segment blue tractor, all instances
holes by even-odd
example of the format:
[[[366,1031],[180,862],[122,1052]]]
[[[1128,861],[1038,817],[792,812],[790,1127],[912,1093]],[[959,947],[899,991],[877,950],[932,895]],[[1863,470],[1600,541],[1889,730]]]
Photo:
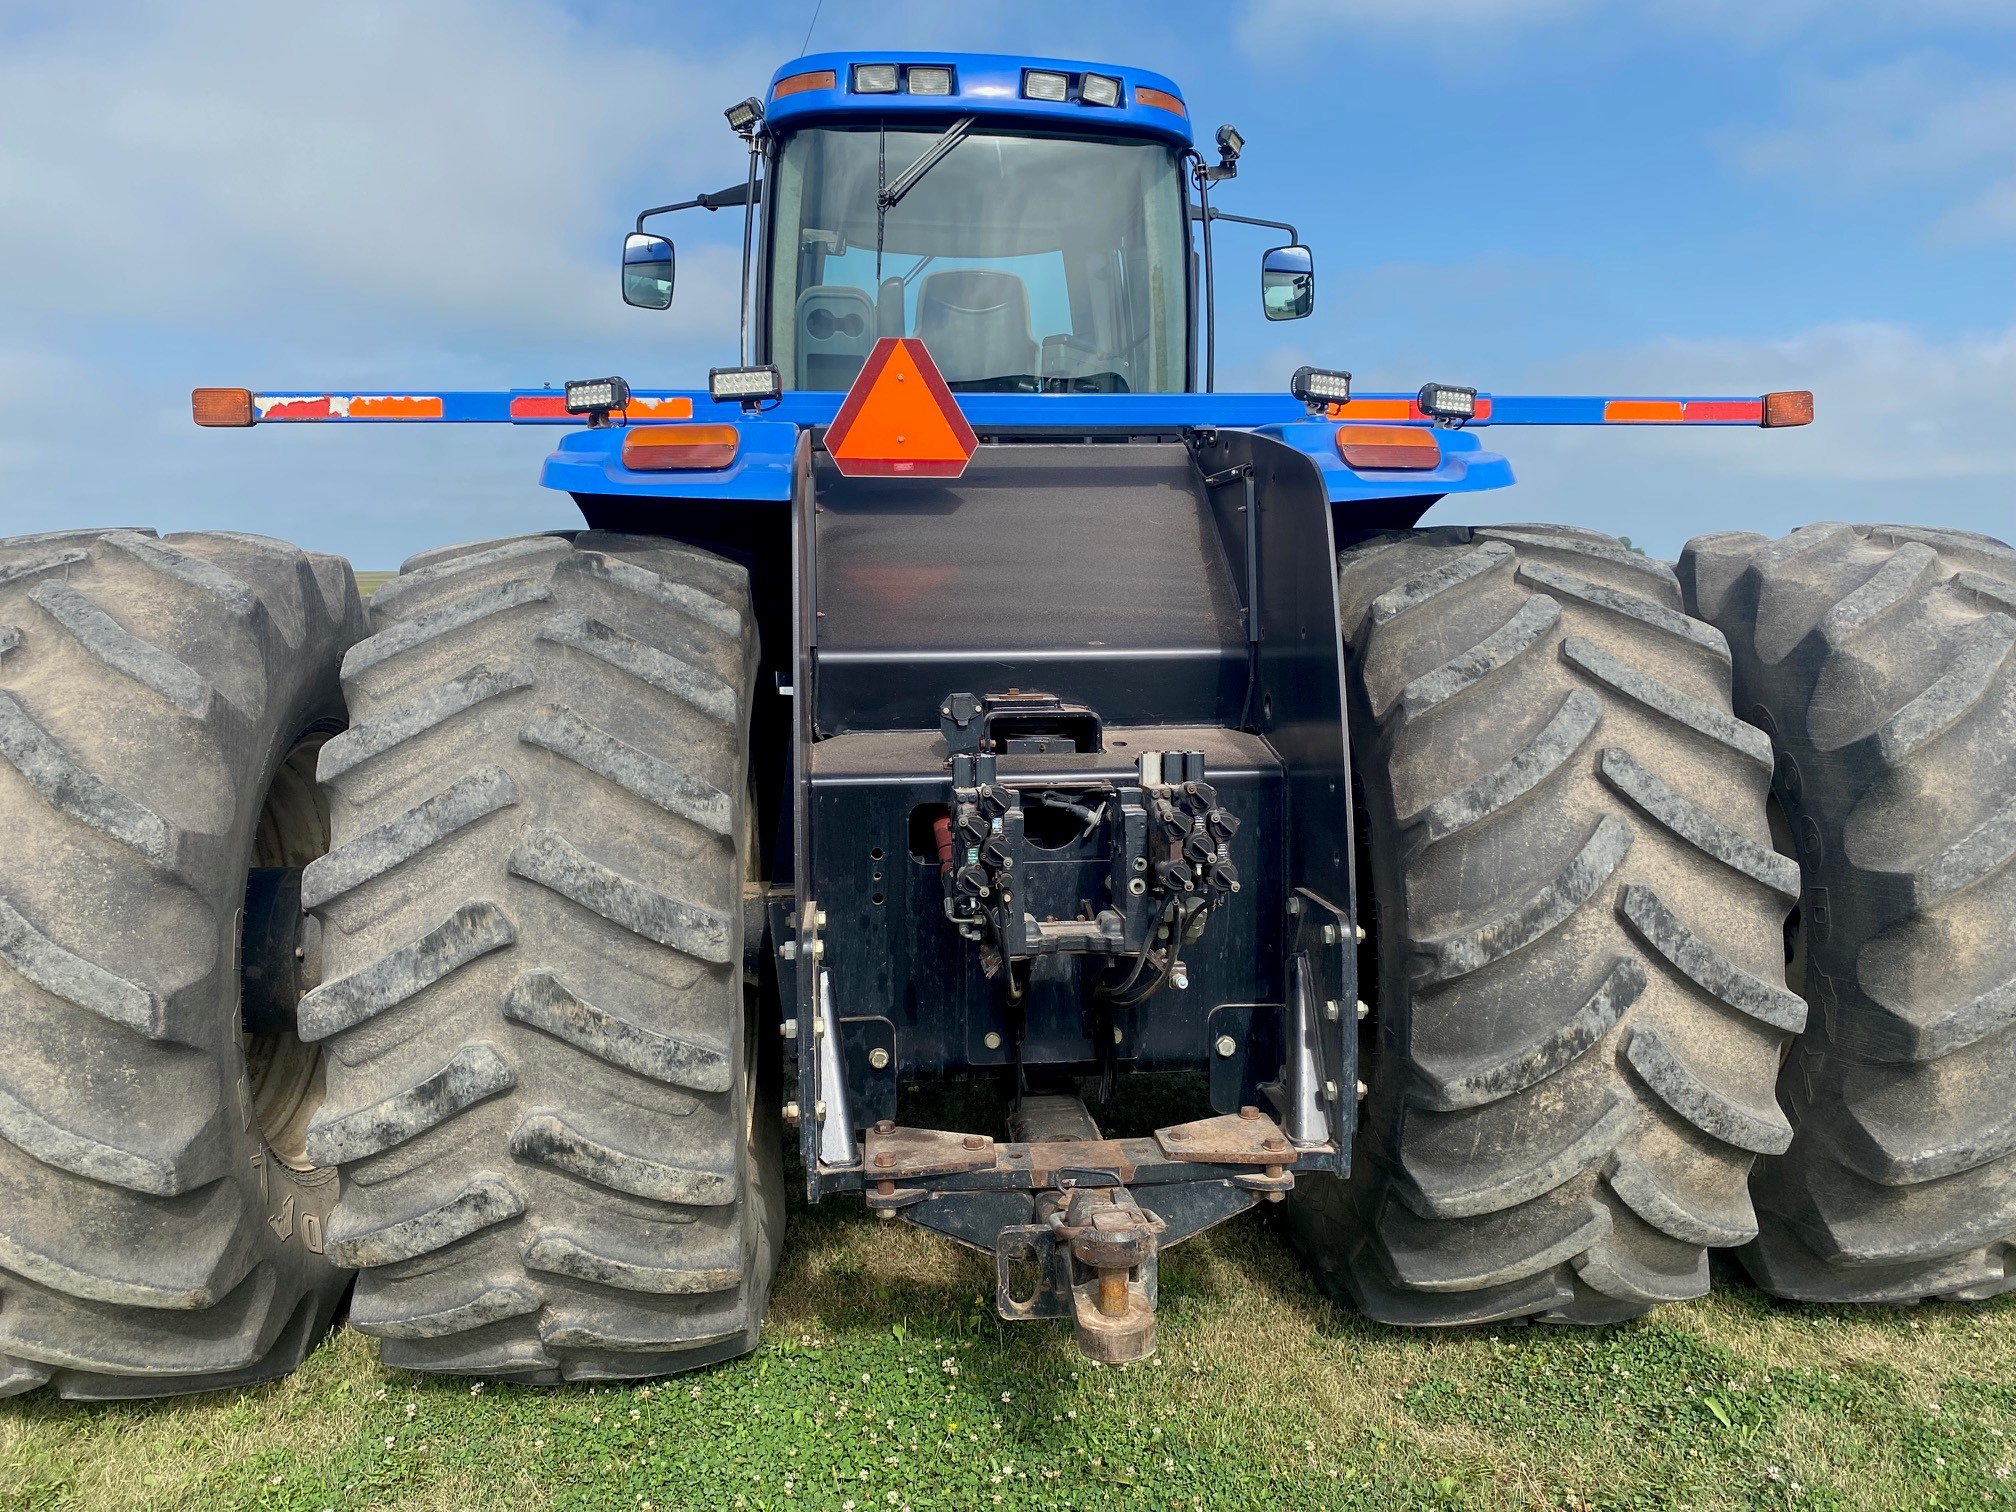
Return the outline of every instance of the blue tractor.
[[[665,310],[677,283],[667,215],[735,209],[744,217],[740,354],[696,389],[651,389],[617,377],[499,393],[197,390],[201,425],[503,422],[561,428],[543,482],[573,498],[586,527],[426,551],[361,603],[348,564],[258,536],[88,529],[0,543],[0,1389],[99,1398],[195,1391],[287,1373],[347,1304],[388,1365],[528,1382],[657,1376],[752,1349],[783,1238],[786,1177],[995,1256],[1002,1316],[1068,1319],[1093,1358],[1122,1362],[1153,1349],[1160,1252],[1253,1206],[1272,1207],[1335,1298],[1389,1324],[1605,1323],[1705,1291],[1717,1247],[1783,1297],[1872,1301],[1984,1297],[2012,1286],[2016,847],[2016,553],[1961,532],[1840,525],[1692,542],[1677,569],[1586,529],[1419,524],[1435,502],[1512,482],[1482,431],[1516,424],[1803,425],[1811,396],[1517,397],[1446,384],[1361,395],[1343,370],[1302,368],[1283,393],[1215,393],[1216,261],[1227,223],[1279,231],[1259,270],[1264,319],[1308,316],[1317,270],[1292,225],[1219,209],[1244,143],[1229,126],[1200,151],[1178,86],[1142,69],[1017,57],[882,53],[801,57],[727,115],[749,164],[741,184],[641,213],[621,253],[624,299]],[[1153,1074],[1166,1118],[1116,1126],[1115,1089]]]

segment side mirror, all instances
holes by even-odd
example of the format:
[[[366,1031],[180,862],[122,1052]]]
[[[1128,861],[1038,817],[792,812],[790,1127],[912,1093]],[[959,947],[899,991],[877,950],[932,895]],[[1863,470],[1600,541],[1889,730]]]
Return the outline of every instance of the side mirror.
[[[1312,313],[1314,297],[1313,257],[1307,246],[1291,245],[1272,249],[1264,253],[1262,275],[1263,310],[1268,321],[1278,321],[1303,318]]]
[[[668,308],[672,300],[675,268],[674,249],[669,240],[659,236],[633,232],[625,238],[622,260],[622,292],[625,303],[640,308],[662,310]]]

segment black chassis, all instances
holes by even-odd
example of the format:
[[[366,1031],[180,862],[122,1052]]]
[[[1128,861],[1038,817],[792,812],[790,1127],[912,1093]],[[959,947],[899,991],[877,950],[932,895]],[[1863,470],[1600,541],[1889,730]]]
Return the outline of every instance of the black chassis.
[[[765,650],[751,749],[771,886],[750,912],[772,947],[753,962],[775,986],[809,1199],[859,1190],[871,1206],[997,1255],[1004,1317],[1072,1315],[1088,1348],[1086,1285],[1121,1277],[1152,1320],[1155,1251],[1288,1189],[1298,1171],[1348,1172],[1357,1101],[1358,963],[1350,772],[1336,597],[1336,527],[1317,467],[1293,448],[1245,431],[988,434],[961,479],[844,479],[809,431],[796,456],[787,571],[775,505],[680,515],[592,497],[579,500],[591,525],[677,535],[751,565]],[[901,1125],[899,1088],[942,1080],[999,1077],[1033,1105],[1075,1077],[1200,1067],[1220,1116],[1137,1139],[1101,1139],[1082,1111],[1016,1141]],[[1180,928],[1191,909],[1203,920],[1177,980],[1135,1003],[1140,980],[1117,992],[1159,922]],[[1034,1261],[1035,1295],[1010,1289],[1011,1261]]]

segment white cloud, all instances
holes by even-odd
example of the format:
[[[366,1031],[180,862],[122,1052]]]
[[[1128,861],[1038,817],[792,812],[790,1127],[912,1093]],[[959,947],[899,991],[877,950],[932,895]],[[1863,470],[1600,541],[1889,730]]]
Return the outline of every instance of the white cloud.
[[[1733,161],[1754,174],[1792,179],[1816,195],[1869,194],[1908,185],[1935,185],[1968,198],[1946,216],[1939,229],[1948,236],[1983,239],[2016,232],[2016,76],[1987,74],[1949,55],[1918,53],[1837,78],[1810,79],[1793,87],[1787,105],[1788,122],[1775,129],[1731,133],[1724,144]]]
[[[739,169],[739,150],[717,115],[721,101],[766,76],[754,47],[727,56],[654,45],[634,32],[579,21],[538,0],[432,0],[421,6],[362,0],[331,8],[184,2],[88,6],[9,39],[0,75],[0,282],[27,295],[29,317],[105,319],[182,329],[255,319],[301,329],[384,326],[422,314],[435,326],[532,335],[616,330],[612,244],[631,188],[717,187]]]
[[[1689,536],[1723,528],[1779,534],[1813,520],[1843,518],[1957,526],[2010,539],[2016,529],[2016,327],[1941,340],[1892,324],[1827,325],[1776,341],[1669,341],[1621,351],[1586,353],[1521,374],[1520,391],[1613,394],[1754,394],[1771,389],[1810,388],[1816,395],[1816,423],[1796,430],[1624,427],[1485,431],[1486,446],[1511,456],[1522,483],[1512,496],[1459,496],[1439,507],[1434,519],[1547,518],[1630,535],[1656,553],[1672,556]]]

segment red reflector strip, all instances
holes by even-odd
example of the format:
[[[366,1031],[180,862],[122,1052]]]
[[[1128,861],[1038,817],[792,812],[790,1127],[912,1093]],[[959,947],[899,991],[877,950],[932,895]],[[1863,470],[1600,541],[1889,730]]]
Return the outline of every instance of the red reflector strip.
[[[508,416],[514,420],[573,420],[585,422],[586,416],[571,415],[566,411],[564,394],[547,395],[519,395],[510,401]],[[692,400],[686,397],[644,398],[633,396],[627,408],[613,413],[631,419],[690,419],[693,413]]]
[[[1764,406],[1761,400],[1697,400],[1685,402],[1683,416],[1686,422],[1714,422],[1759,425],[1763,423]]]
[[[1327,405],[1325,411],[1327,418],[1348,421],[1365,421],[1427,423],[1433,418],[1424,413],[1412,399],[1354,399]],[[1492,413],[1492,400],[1486,396],[1479,396],[1476,402],[1476,413],[1471,419],[1477,422],[1490,421]]]
[[[256,400],[257,418],[262,421],[388,420],[441,420],[444,416],[444,402],[439,396],[357,395],[326,395],[310,398],[281,400],[262,397]]]
[[[1336,444],[1342,460],[1354,470],[1432,470],[1440,465],[1442,453],[1434,431],[1409,427],[1377,425],[1343,425],[1336,431]]]

